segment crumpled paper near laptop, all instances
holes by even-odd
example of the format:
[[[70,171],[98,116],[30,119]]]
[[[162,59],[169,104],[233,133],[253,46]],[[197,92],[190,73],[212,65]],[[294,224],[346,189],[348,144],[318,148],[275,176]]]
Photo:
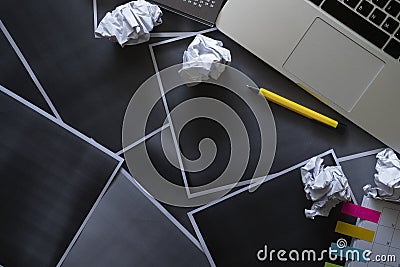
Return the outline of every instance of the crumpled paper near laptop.
[[[119,6],[111,12],[108,12],[99,24],[95,32],[96,36],[107,38],[118,43],[123,47],[126,45],[133,45],[146,42],[150,39],[150,31],[156,26],[162,23],[161,17],[162,13],[161,9],[157,6],[143,0],[136,1],[133,1],[123,5]]]
[[[184,51],[182,69],[178,72],[185,83],[196,83],[200,81],[204,81],[210,78],[217,80],[225,69],[225,66],[231,62],[231,54],[229,50],[223,47],[223,43],[222,42],[199,34],[195,36],[194,40],[190,44],[185,52]]]
[[[320,157],[313,157],[305,166],[301,168],[301,172],[302,180],[307,199],[314,201],[311,209],[305,209],[305,216],[312,219],[316,216],[328,216],[331,209],[341,202],[351,200],[351,193],[348,181],[340,166],[332,166],[324,167],[322,164],[324,160]]]
[[[377,173],[374,175],[374,179],[376,186],[374,188],[369,184],[363,187],[364,190],[367,196],[377,199],[385,200],[395,202],[400,202],[400,161],[395,153],[392,149],[388,148],[377,154],[376,159],[377,157],[376,169]]]

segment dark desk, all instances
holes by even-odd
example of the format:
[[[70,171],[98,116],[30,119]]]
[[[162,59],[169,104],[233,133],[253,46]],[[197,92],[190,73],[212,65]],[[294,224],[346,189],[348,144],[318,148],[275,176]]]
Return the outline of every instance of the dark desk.
[[[130,99],[140,85],[154,73],[153,63],[151,59],[148,44],[121,48],[117,44],[101,39],[94,39],[93,12],[92,1],[69,2],[61,1],[25,1],[1,1],[0,6],[0,18],[24,56],[63,120],[74,128],[115,152],[121,150],[121,132],[124,113]],[[305,118],[274,104],[270,105],[275,119],[277,135],[277,148],[271,172],[278,172],[306,159],[332,148],[339,157],[383,147],[383,144],[299,88],[289,80],[218,31],[214,31],[205,35],[222,41],[232,54],[232,66],[242,71],[258,84],[271,89],[277,93],[347,124],[347,130],[341,132]],[[301,189],[299,172],[295,172],[288,176],[264,185],[265,193],[257,192],[257,202],[260,203],[257,217],[265,223],[265,227],[278,231],[286,231],[287,227],[279,221],[284,215],[275,220],[268,219],[275,213],[270,205],[268,213],[263,213],[263,204],[288,201],[295,212],[290,220],[304,220],[302,213],[307,202]],[[51,110],[38,92],[36,87],[4,35],[0,33],[1,60],[0,65],[0,83],[51,114]],[[188,38],[154,47],[155,56],[159,70],[181,62],[183,52],[193,38]],[[346,165],[350,182],[359,201],[363,195],[361,186],[372,181],[374,160],[366,159],[368,166],[364,168],[363,158],[353,167],[349,161]],[[154,32],[195,31],[206,29],[207,27],[172,13],[165,11],[164,22]],[[213,95],[210,91],[200,86],[186,89],[179,88],[167,96],[168,103],[172,105],[190,97]],[[250,227],[245,220],[235,220],[225,216],[226,221],[219,220],[218,211],[210,211],[212,216],[204,221],[205,226],[223,224],[218,228],[244,229]],[[200,135],[211,135],[216,143],[222,146],[228,146],[224,135],[213,135],[215,128],[205,126],[202,121],[190,129]],[[191,233],[195,234],[186,214],[191,208],[181,208],[164,205]],[[99,21],[107,11],[123,2],[115,0],[97,0],[97,14]],[[228,204],[225,209],[229,213],[230,207],[235,216],[246,216],[249,211],[237,198],[239,208]],[[188,154],[194,156],[199,152],[190,138],[183,138],[181,145]],[[221,244],[215,246],[213,253],[228,257],[226,243],[221,235]],[[160,112],[159,117],[149,123],[149,132],[160,127],[165,113]],[[335,212],[331,218],[319,220],[319,224],[326,221],[327,232],[333,230],[329,228],[338,219]],[[159,133],[147,141],[155,150],[159,149]],[[307,230],[296,235],[296,240],[305,240],[312,231]],[[209,175],[217,174],[225,163],[225,159],[220,162],[215,162],[216,168]],[[176,177],[177,169],[172,166],[166,166],[166,172]],[[246,246],[254,245],[253,250],[259,249],[260,244],[252,243],[251,234],[246,242]],[[293,194],[283,194],[292,186],[297,186]],[[327,237],[319,240],[321,244],[335,241]],[[271,194],[270,190],[283,193],[277,195]],[[223,160],[226,151],[221,151]],[[160,41],[153,38],[151,42]],[[323,223],[318,229],[323,229]],[[263,240],[268,240],[267,234]]]

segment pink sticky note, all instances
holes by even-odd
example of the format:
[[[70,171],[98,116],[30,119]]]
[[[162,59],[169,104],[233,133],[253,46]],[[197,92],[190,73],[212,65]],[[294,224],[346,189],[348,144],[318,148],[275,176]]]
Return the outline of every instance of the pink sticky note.
[[[380,212],[367,208],[347,202],[343,204],[341,211],[343,213],[366,220],[376,223],[378,223],[380,215]]]

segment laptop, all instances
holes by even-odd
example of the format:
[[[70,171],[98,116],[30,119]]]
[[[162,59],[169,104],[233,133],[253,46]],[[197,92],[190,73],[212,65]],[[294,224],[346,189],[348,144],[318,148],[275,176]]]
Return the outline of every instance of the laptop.
[[[400,152],[400,27],[400,0],[228,0],[222,9],[216,21],[217,28],[225,34],[321,100],[390,147]]]
[[[192,19],[210,26],[214,25],[221,8],[226,0],[152,0],[153,2],[162,6],[165,8],[177,13],[188,17]]]

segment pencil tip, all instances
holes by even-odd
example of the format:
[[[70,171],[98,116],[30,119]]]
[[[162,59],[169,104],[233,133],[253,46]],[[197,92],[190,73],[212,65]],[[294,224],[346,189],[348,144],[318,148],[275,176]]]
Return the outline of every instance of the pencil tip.
[[[343,123],[339,122],[338,123],[338,124],[336,128],[337,129],[340,131],[344,131],[347,127],[347,125]]]
[[[247,87],[247,88],[257,91],[255,92],[259,92],[259,88],[257,88],[253,86],[246,85]]]

